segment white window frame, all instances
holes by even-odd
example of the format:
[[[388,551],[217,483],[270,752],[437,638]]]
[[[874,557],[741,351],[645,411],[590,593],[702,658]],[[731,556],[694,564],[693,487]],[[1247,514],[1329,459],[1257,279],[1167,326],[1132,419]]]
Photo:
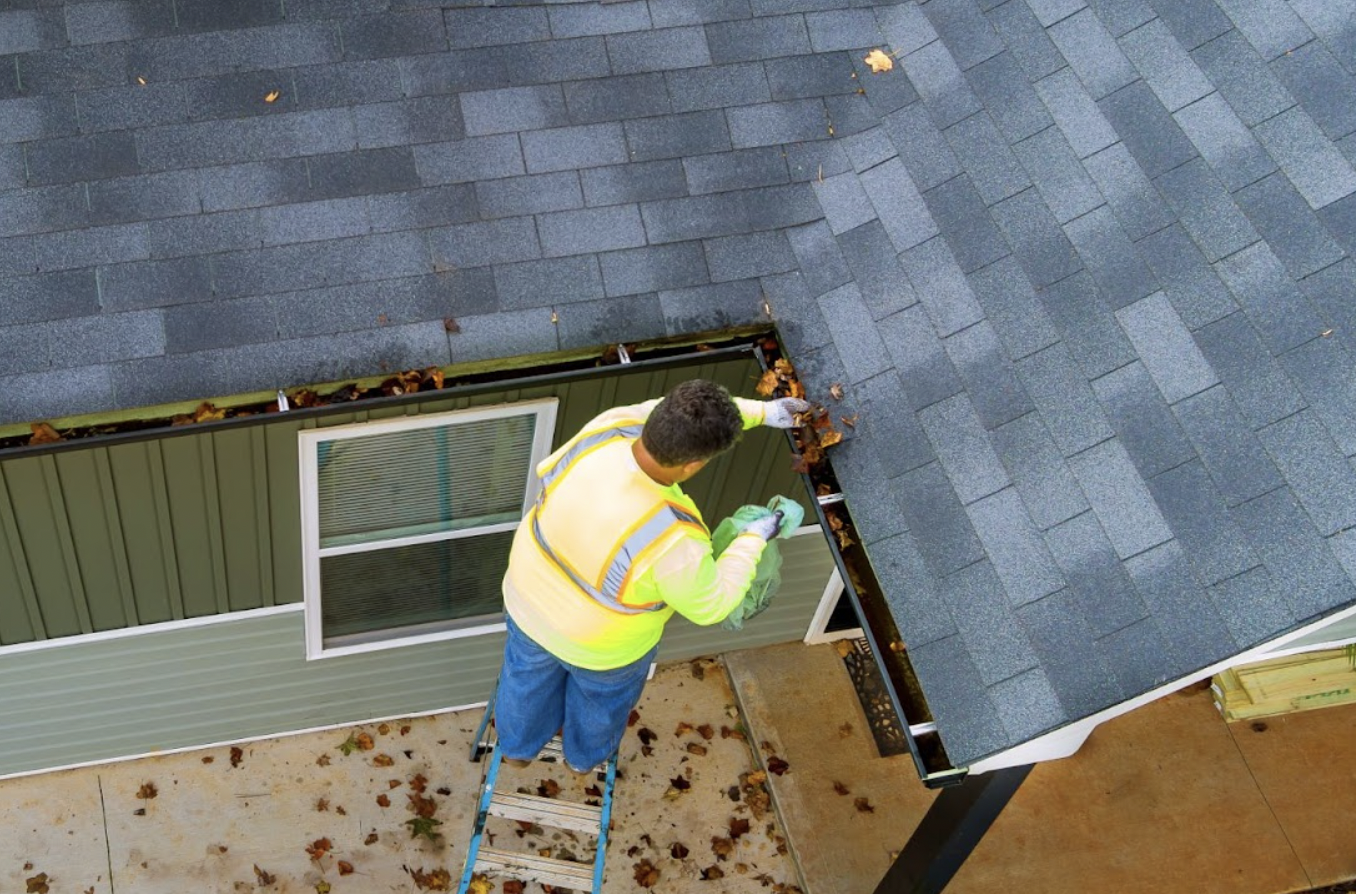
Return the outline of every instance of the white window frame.
[[[356,654],[505,631],[502,615],[493,621],[455,628],[342,645],[325,645],[323,633],[320,562],[322,557],[462,538],[514,530],[536,499],[541,485],[534,471],[537,464],[550,454],[559,400],[553,397],[490,406],[304,430],[298,433],[300,471],[304,612],[307,661]],[[535,414],[536,418],[530,460],[524,488],[522,512],[518,520],[459,530],[423,534],[383,541],[321,548],[319,541],[318,448],[319,443],[429,428],[448,427],[479,421]]]

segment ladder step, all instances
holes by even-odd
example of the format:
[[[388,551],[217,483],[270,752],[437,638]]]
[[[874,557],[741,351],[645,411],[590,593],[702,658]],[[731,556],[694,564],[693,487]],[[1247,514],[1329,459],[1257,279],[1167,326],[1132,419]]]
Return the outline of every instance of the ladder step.
[[[559,800],[532,795],[496,792],[492,795],[488,812],[493,816],[536,823],[545,826],[588,833],[596,836],[599,832],[601,823],[601,807],[577,802]]]
[[[538,756],[539,760],[545,758],[554,758],[559,761],[563,761],[563,747],[561,737],[555,736],[544,745]]]
[[[475,863],[475,871],[500,871],[522,880],[537,882],[590,893],[593,889],[593,865],[585,864],[528,854],[505,851],[488,847],[481,847]]]

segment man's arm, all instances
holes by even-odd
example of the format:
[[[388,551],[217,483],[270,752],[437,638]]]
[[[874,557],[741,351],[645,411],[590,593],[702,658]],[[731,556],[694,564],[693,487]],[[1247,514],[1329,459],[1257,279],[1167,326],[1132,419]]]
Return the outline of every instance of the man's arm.
[[[759,534],[743,533],[734,539],[718,558],[712,557],[710,540],[686,534],[662,554],[637,582],[637,602],[663,601],[694,623],[704,626],[716,624],[729,615],[745,596],[755,576],[757,565],[767,541]]]

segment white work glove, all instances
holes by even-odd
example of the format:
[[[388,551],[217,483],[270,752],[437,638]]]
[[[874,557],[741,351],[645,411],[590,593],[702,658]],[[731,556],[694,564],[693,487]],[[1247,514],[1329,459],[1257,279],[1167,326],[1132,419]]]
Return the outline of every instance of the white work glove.
[[[778,536],[784,516],[783,511],[779,510],[771,515],[748,524],[740,533],[749,533],[756,534],[769,542]]]
[[[807,412],[812,406],[807,400],[791,397],[784,397],[765,402],[765,408],[763,425],[780,429],[789,429],[795,427],[795,414]]]

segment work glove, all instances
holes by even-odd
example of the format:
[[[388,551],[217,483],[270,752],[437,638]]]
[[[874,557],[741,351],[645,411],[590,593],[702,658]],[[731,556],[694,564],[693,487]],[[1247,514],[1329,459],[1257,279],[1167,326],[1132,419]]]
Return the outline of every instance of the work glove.
[[[807,412],[811,406],[809,402],[800,398],[784,397],[765,402],[765,407],[763,425],[780,429],[789,429],[795,427],[795,414]]]
[[[785,514],[779,510],[772,514],[750,523],[740,532],[756,534],[768,542],[777,537]]]

